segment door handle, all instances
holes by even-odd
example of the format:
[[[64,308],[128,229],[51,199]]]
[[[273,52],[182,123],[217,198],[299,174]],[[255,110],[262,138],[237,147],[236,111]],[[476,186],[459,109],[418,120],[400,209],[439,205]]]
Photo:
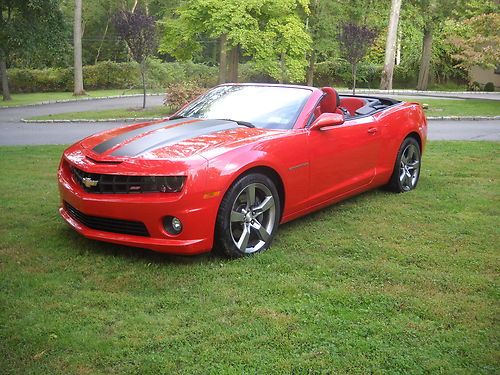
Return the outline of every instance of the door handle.
[[[369,133],[367,134],[373,134],[377,133],[378,129],[377,131],[377,128],[371,127],[373,128],[369,128],[367,132]]]

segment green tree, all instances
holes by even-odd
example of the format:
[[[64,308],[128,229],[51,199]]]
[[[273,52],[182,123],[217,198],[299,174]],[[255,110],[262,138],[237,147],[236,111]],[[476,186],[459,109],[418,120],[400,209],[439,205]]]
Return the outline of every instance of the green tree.
[[[334,56],[338,56],[339,51],[336,37],[338,33],[338,26],[339,17],[342,13],[342,6],[339,0],[311,0],[310,5],[310,14],[306,16],[306,27],[310,35],[313,42],[312,47],[308,56],[308,67],[307,71],[306,84],[310,86],[314,85],[314,78],[315,66],[318,59],[324,61]]]
[[[2,80],[2,86],[3,100],[11,100],[7,74],[7,68],[10,59],[15,58],[16,55],[27,55],[32,54],[37,57],[39,51],[48,50],[54,53],[54,46],[60,45],[64,37],[65,26],[61,11],[57,0],[0,0],[0,73]]]
[[[316,63],[322,63],[339,59],[341,53],[337,37],[339,33],[340,26],[348,20],[359,24],[370,25],[378,30],[385,25],[388,12],[388,5],[386,0],[311,0],[309,5],[310,13],[305,15],[305,24],[313,42],[308,58],[307,85],[313,86],[314,75]]]
[[[157,19],[161,19],[167,14],[171,14],[182,0],[83,0],[82,15],[82,59],[83,65],[95,64],[100,61],[110,60],[115,61],[127,61],[129,58],[129,51],[125,43],[117,34],[116,30],[112,21],[113,15],[122,10],[126,10],[131,11],[135,5],[147,9],[148,13]],[[59,0],[64,16],[68,23],[73,23],[73,19],[75,0]]]
[[[433,41],[435,32],[436,32],[447,18],[451,17],[457,6],[457,0],[418,0],[416,3],[423,17],[423,29],[422,48],[417,86],[417,90],[427,90],[429,82],[433,49]]]
[[[234,79],[234,71],[237,64],[239,51],[253,59],[257,68],[282,82],[295,82],[303,80],[307,64],[306,55],[310,48],[311,41],[300,16],[300,12],[308,13],[308,0],[255,0],[242,2],[237,0],[193,0],[183,4],[177,9],[175,17],[164,18],[164,35],[160,47],[160,51],[171,55],[178,59],[187,60],[200,55],[203,51],[202,40],[218,40],[219,66],[219,83],[227,82],[228,70]],[[228,49],[231,56],[232,68],[228,69]]]
[[[500,44],[500,2],[493,0],[459,0],[460,4],[459,8],[454,10],[453,15],[453,19],[448,21],[445,36],[445,46],[447,47],[449,55],[458,62],[457,66],[469,71],[472,66],[495,67],[500,61],[500,51],[498,47]]]
[[[494,67],[500,62],[500,51],[498,47],[500,46],[500,13],[496,13],[483,14],[475,16],[456,25],[455,33],[447,40],[454,46],[456,51],[452,56],[459,61],[461,66],[468,69],[475,65],[487,67]]]

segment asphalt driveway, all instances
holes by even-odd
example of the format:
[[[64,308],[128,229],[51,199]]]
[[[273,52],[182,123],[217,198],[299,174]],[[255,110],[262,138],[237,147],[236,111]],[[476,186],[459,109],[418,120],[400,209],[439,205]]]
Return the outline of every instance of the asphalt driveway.
[[[32,106],[4,108],[0,108],[0,145],[30,145],[53,144],[65,144],[72,143],[94,133],[120,126],[122,123],[65,123],[43,124],[28,124],[21,122],[21,119],[41,115],[85,111],[140,107],[142,106],[142,96],[137,96],[106,99],[84,100],[70,102],[47,104]],[[162,105],[163,96],[147,96],[147,107]]]
[[[95,99],[46,104],[29,106],[0,108],[0,125],[6,123],[13,122],[17,122],[22,118],[29,118],[29,117],[71,112],[103,110],[125,108],[142,107],[142,96],[131,96],[106,99]],[[147,107],[150,107],[162,105],[163,100],[163,96],[147,96]]]

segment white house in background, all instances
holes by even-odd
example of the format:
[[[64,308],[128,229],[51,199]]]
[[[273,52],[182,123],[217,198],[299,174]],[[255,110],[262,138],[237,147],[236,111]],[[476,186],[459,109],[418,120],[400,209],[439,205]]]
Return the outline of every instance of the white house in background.
[[[491,68],[487,69],[477,66],[472,67],[470,71],[471,82],[477,82],[484,86],[487,82],[492,82],[498,91],[500,88],[500,65],[497,65],[496,69]]]

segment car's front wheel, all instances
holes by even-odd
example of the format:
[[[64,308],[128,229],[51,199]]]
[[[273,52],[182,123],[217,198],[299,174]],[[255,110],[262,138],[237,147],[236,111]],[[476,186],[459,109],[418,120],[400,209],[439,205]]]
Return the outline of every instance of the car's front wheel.
[[[415,189],[419,180],[421,163],[421,150],[418,141],[412,137],[407,137],[401,145],[399,150],[391,179],[389,183],[389,188],[396,192],[406,192]]]
[[[270,245],[278,227],[281,209],[279,196],[274,182],[268,177],[262,174],[252,173],[239,178],[230,188],[225,195],[220,206],[216,223],[215,240],[216,249],[221,251],[229,257],[236,258],[265,251]]]

